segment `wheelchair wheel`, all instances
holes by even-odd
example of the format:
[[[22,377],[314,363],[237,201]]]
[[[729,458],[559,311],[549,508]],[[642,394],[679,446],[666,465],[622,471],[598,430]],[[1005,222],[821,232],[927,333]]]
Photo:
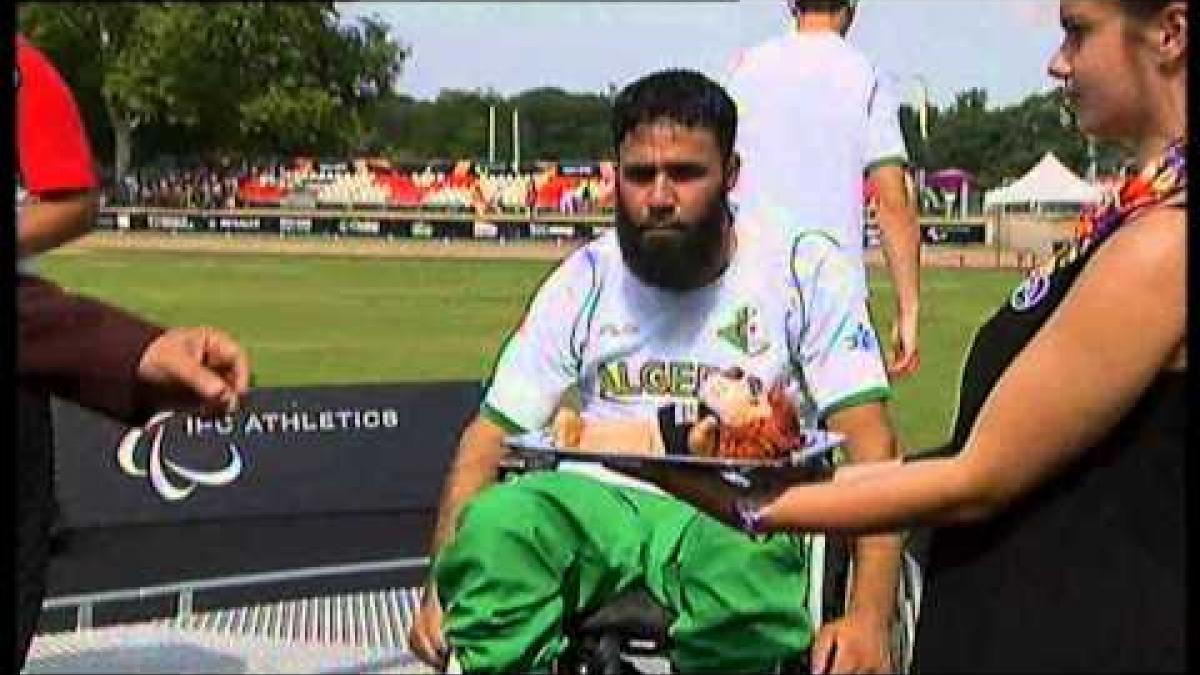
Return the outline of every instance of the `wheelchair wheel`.
[[[892,628],[892,661],[898,673],[909,673],[911,667],[919,614],[922,597],[922,577],[921,568],[916,557],[905,550],[901,563],[902,567],[897,592],[896,616]]]

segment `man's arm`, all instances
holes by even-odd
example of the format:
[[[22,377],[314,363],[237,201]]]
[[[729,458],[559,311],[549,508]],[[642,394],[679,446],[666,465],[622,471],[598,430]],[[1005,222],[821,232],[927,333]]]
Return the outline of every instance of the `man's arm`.
[[[850,611],[861,609],[871,612],[881,619],[889,620],[894,609],[895,591],[898,579],[902,539],[898,533],[856,537],[854,546],[855,572],[850,597]],[[845,435],[847,454],[852,463],[877,462],[895,459],[898,455],[896,442],[883,403],[876,401],[836,411],[828,417],[827,426],[831,430]]]
[[[889,373],[894,376],[912,374],[919,365],[920,258],[921,248],[919,221],[914,202],[910,197],[906,183],[904,167],[896,165],[881,165],[871,171],[878,188],[877,216],[884,251],[896,296],[896,311],[892,331],[892,352],[889,356]]]
[[[868,150],[865,158],[866,172],[878,182],[877,216],[884,250],[896,295],[896,314],[891,331],[891,352],[888,359],[888,372],[892,377],[910,374],[919,366],[918,342],[920,247],[919,221],[914,200],[909,196],[904,167],[909,155],[900,123],[900,100],[894,78],[877,71],[872,95],[868,103]]]
[[[467,426],[461,434],[455,457],[443,486],[430,549],[431,560],[453,539],[459,515],[468,501],[495,480],[499,463],[506,451],[503,441],[506,429],[479,413]],[[431,570],[425,584],[422,604],[409,631],[409,642],[414,654],[426,663],[439,669],[445,669],[449,651],[443,632],[442,607]]]
[[[28,201],[19,209],[18,236],[18,257],[23,258],[56,248],[89,232],[96,214],[99,194],[96,189],[55,192],[42,195],[35,201]]]
[[[902,549],[902,535],[889,533],[855,537],[851,552],[853,564],[846,610],[842,617],[822,627],[813,646],[812,660],[817,672],[892,672],[889,636],[894,612]],[[884,461],[896,457],[896,443],[882,402],[872,401],[838,410],[827,416],[827,426],[831,430],[845,435],[847,452],[852,463]]]
[[[241,346],[223,332],[207,327],[160,328],[120,309],[92,299],[67,293],[51,282],[19,274],[17,291],[18,323],[17,372],[21,385],[65,398],[133,424],[139,424],[157,410],[187,408],[206,413],[229,412],[249,386],[249,360]]]
[[[17,373],[20,380],[33,387],[130,422],[138,421],[151,411],[140,410],[135,394],[138,364],[147,347],[163,333],[163,329],[115,307],[90,299],[67,293],[53,283],[32,276],[19,275],[17,286]]]
[[[433,557],[452,541],[459,515],[467,502],[482,489],[495,480],[498,464],[506,452],[503,440],[507,433],[542,427],[550,421],[563,393],[577,378],[577,346],[572,343],[576,326],[588,316],[584,309],[595,288],[591,256],[576,252],[549,276],[537,293],[519,327],[509,338],[502,349],[478,416],[474,418],[461,435],[456,455],[443,487],[431,548]],[[428,664],[443,668],[449,652],[442,631],[442,611],[431,569],[422,603],[409,634],[410,645],[417,656]]]
[[[844,435],[846,452],[853,463],[885,460],[896,456],[897,446],[884,403],[891,395],[878,340],[867,313],[866,299],[858,285],[846,282],[859,271],[855,263],[824,238],[803,236],[797,238],[792,261],[795,287],[803,303],[803,318],[791,329],[797,342],[792,348],[818,416],[830,430]],[[889,627],[899,571],[900,541],[897,535],[887,534],[856,539],[852,548],[854,571],[846,615],[820,628],[811,654],[815,672],[888,672]]]
[[[71,91],[54,66],[40,51],[21,36],[17,36],[16,138],[19,176],[30,197],[22,207],[18,228],[18,256],[23,257],[43,252],[83,235],[90,230],[98,202],[98,181],[93,168],[93,157],[83,122]]]
[[[431,548],[431,555],[435,555],[452,539],[459,514],[466,503],[481,490],[495,481],[500,461],[507,451],[503,443],[506,432],[503,428],[482,415],[477,415],[467,426],[460,437],[455,457],[442,489]]]

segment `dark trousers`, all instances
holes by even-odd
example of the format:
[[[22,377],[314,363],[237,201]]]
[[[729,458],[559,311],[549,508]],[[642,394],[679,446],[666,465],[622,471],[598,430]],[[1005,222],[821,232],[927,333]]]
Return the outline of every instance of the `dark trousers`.
[[[17,427],[15,455],[17,538],[16,555],[16,596],[15,672],[21,672],[31,639],[36,629],[45,590],[45,576],[49,550],[50,528],[54,512],[53,487],[53,446],[50,404],[47,397],[18,388],[17,409]]]

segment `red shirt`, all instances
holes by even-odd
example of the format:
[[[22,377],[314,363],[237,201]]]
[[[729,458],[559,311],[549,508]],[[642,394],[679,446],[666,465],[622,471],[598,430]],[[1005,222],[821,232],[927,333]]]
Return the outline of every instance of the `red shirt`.
[[[35,195],[61,190],[83,190],[97,188],[98,182],[88,139],[72,93],[51,62],[22,36],[16,35],[16,144],[19,167],[19,179],[26,190]]]

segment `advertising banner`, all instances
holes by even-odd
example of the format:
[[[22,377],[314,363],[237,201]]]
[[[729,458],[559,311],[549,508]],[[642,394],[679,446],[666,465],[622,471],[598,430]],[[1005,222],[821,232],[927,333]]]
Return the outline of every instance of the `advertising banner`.
[[[253,390],[237,413],[210,419],[186,414],[158,415],[142,428],[130,428],[69,403],[55,401],[56,490],[62,527],[102,527],[245,518],[432,509],[462,428],[478,406],[481,388],[473,381]]]
[[[277,212],[267,209],[251,209],[239,212],[218,212],[191,210],[179,210],[175,212],[101,209],[96,225],[100,229],[171,231],[206,233],[264,233],[288,235],[316,235],[361,238],[476,239],[591,239],[612,227],[608,222],[579,222],[578,216],[565,216],[556,219],[554,214],[541,214],[537,220],[481,219],[473,213],[379,211],[344,213],[318,210]]]
[[[936,225],[930,225],[922,227],[922,242],[928,244],[984,244],[986,231],[985,226],[959,223],[958,224]]]

